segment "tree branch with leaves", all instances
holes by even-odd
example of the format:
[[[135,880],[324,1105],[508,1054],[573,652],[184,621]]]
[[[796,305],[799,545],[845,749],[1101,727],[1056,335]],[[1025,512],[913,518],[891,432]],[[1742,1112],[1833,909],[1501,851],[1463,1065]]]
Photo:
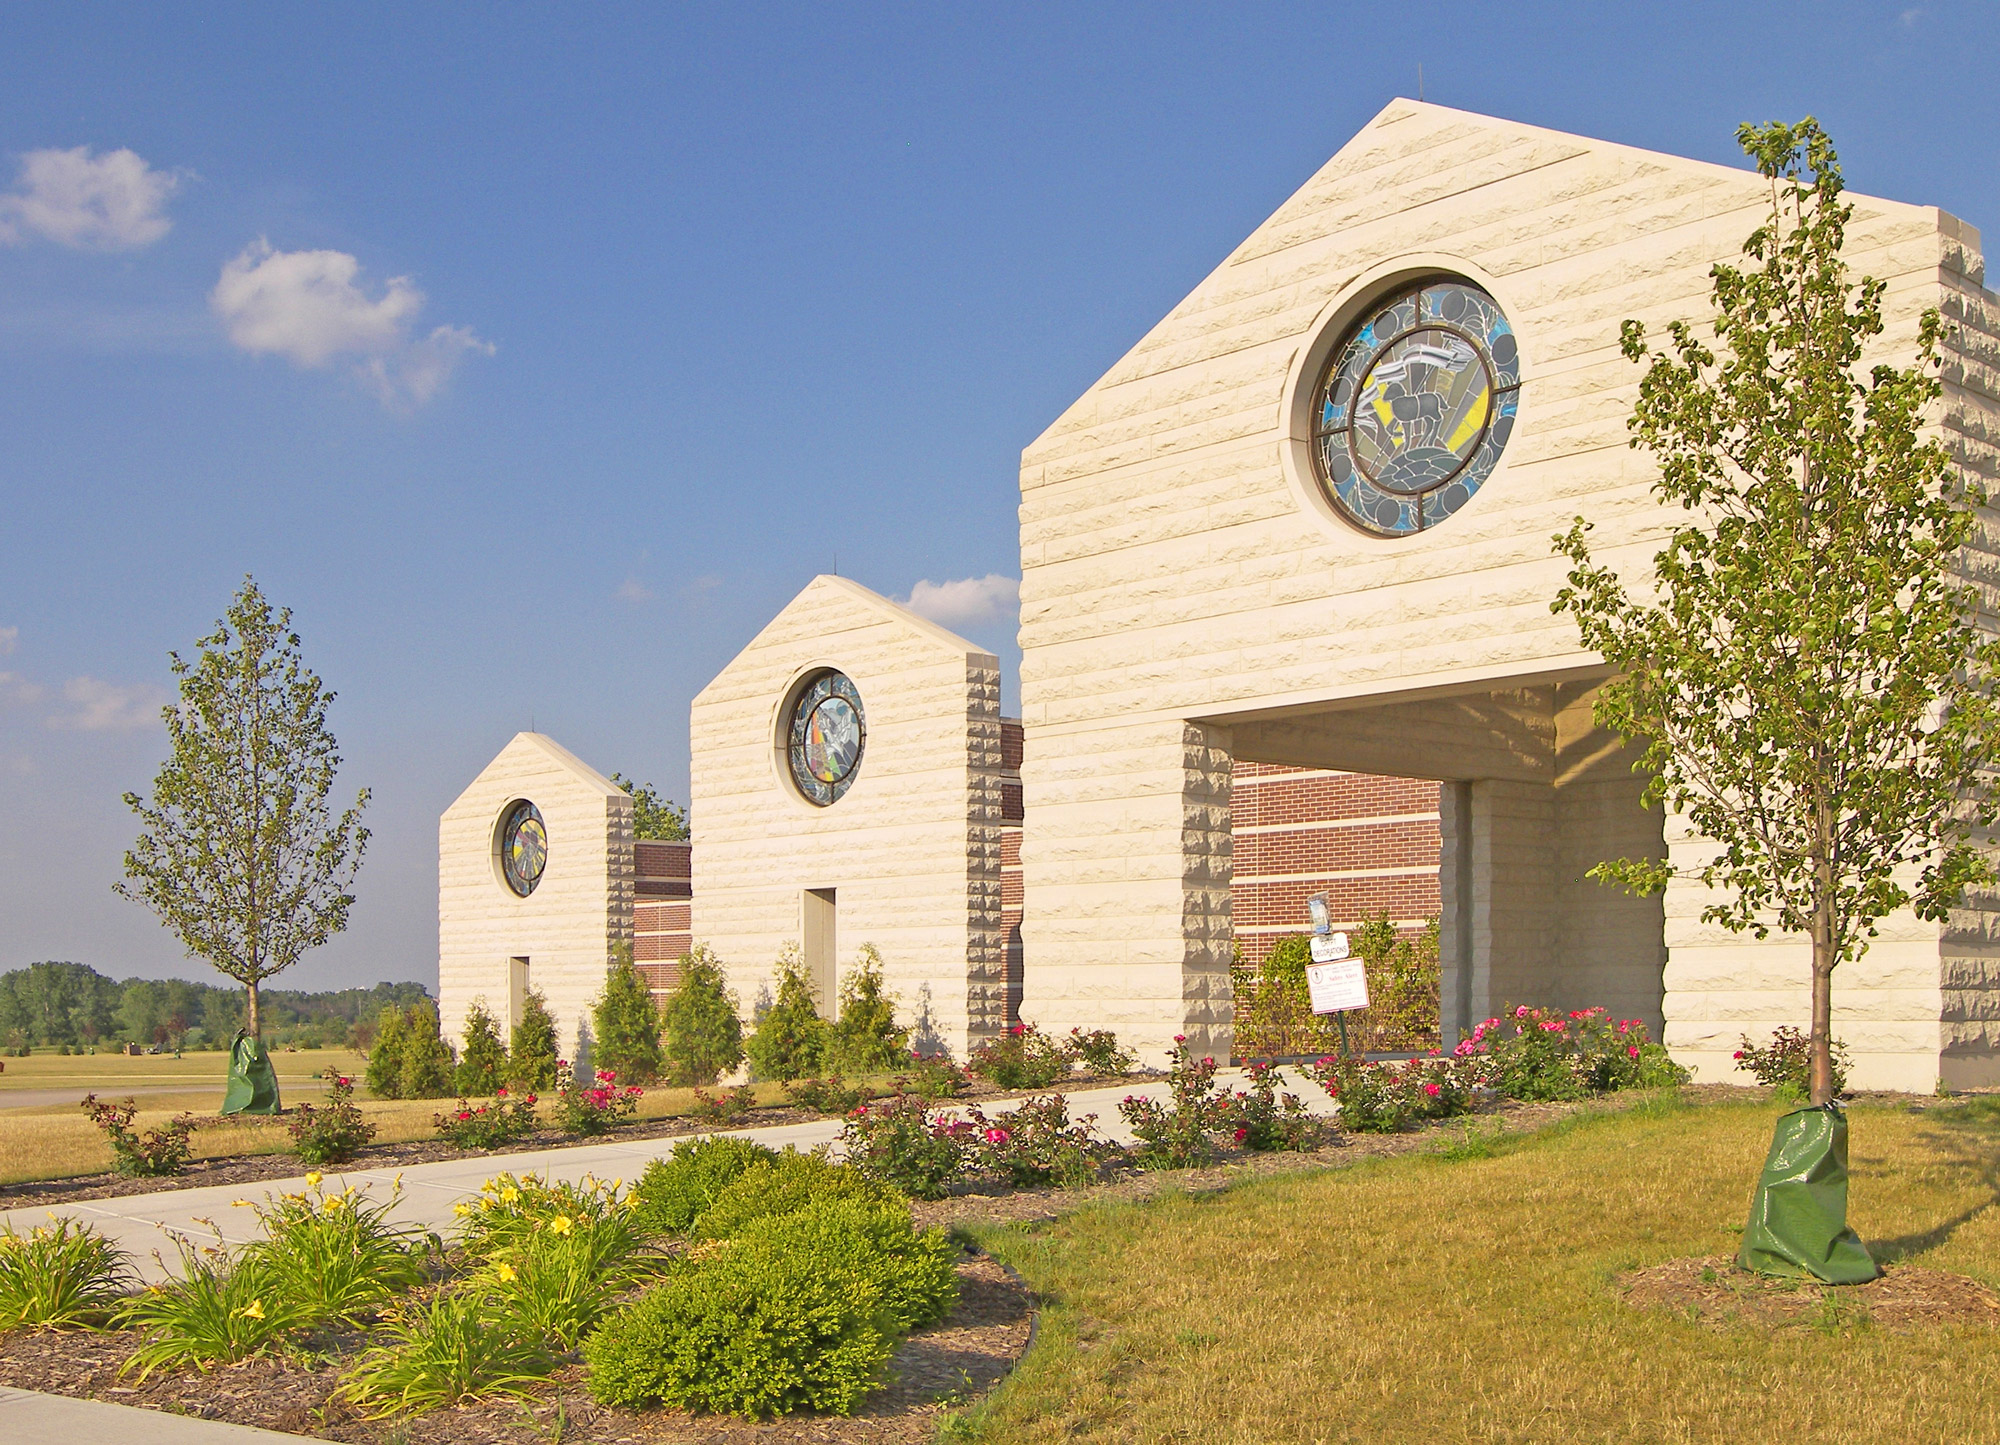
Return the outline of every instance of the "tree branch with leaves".
[[[1657,497],[1692,514],[1655,557],[1651,599],[1635,600],[1614,570],[1593,560],[1583,519],[1555,541],[1573,568],[1552,607],[1575,617],[1584,642],[1617,671],[1596,699],[1597,720],[1643,746],[1647,805],[1668,804],[1716,847],[1708,861],[1680,872],[1663,860],[1616,859],[1591,871],[1638,893],[1658,893],[1677,875],[1717,890],[1703,920],[1764,938],[1773,927],[1811,939],[1812,1104],[1831,1101],[1831,976],[1860,956],[1885,916],[1907,905],[1934,921],[1993,872],[1981,845],[1996,811],[1988,780],[1996,760],[1995,641],[1977,625],[1978,599],[1961,559],[1986,497],[1926,426],[1938,397],[1939,313],[1924,311],[1908,366],[1863,365],[1864,351],[1885,332],[1883,281],[1851,278],[1841,254],[1850,215],[1834,146],[1810,117],[1796,125],[1742,126],[1738,138],[1769,184],[1770,216],[1744,243],[1745,265],[1712,268],[1712,345],[1684,320],[1650,353],[1641,323],[1623,323],[1622,352],[1647,367],[1631,422],[1632,442],[1658,459]]]
[[[259,985],[344,929],[354,900],[351,889],[370,835],[360,820],[371,794],[365,789],[336,817],[329,802],[340,760],[326,717],[335,696],[305,664],[289,609],[276,610],[248,578],[193,661],[169,654],[180,697],[162,711],[171,751],[155,780],[151,798],[124,795],[143,825],[115,891],[152,909],[188,951],[246,987],[248,1032],[260,1035]]]

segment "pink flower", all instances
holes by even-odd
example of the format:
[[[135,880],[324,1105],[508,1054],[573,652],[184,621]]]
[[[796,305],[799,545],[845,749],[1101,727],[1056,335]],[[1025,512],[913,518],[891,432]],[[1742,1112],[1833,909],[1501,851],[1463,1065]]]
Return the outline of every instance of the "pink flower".
[[[1424,1084],[1424,1091],[1429,1097],[1436,1098],[1441,1094],[1442,1090],[1440,1085],[1434,1082]]]
[[[505,1086],[499,1086],[496,1092],[496,1098],[504,1098],[508,1097],[508,1091]]]
[[[1561,1033],[1566,1029],[1561,1021],[1545,1020],[1540,1022],[1539,1026],[1544,1032]]]
[[[1010,1137],[1007,1130],[995,1127],[987,1129],[983,1136],[988,1143],[994,1145],[1004,1144]]]
[[[1628,1047],[1628,1053],[1630,1057],[1635,1058],[1639,1057],[1641,1051],[1638,1046],[1634,1045]]]
[[[1238,1127],[1234,1132],[1234,1141],[1240,1144],[1246,1139],[1249,1131],[1246,1127]]]
[[[457,1118],[462,1121],[470,1119],[472,1116],[469,1111],[460,1111]]]
[[[1524,1005],[1516,1008],[1514,1015],[1517,1019],[1523,1019],[1528,1017],[1530,1011],[1528,1007]]]
[[[1205,1056],[1202,1061],[1203,1067],[1214,1067],[1215,1061],[1212,1056]]]
[[[1733,1053],[1732,1057],[1736,1060],[1741,1060],[1744,1056],[1744,1052],[1740,1050]]]

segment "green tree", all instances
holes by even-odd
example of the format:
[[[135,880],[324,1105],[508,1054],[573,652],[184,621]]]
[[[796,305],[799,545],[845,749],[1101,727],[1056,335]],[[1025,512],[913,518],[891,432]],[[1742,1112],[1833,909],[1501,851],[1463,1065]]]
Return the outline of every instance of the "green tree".
[[[438,1012],[434,1005],[423,1003],[411,1007],[403,1014],[399,1098],[412,1099],[447,1097],[453,1092],[453,1075],[456,1063],[452,1048],[441,1036]]]
[[[524,996],[522,1014],[512,1027],[509,1050],[509,1082],[518,1088],[537,1092],[546,1091],[554,1085],[559,1057],[556,1028],[540,991],[529,989]]]
[[[468,1009],[463,1036],[464,1047],[454,1080],[457,1092],[466,1097],[494,1095],[505,1082],[508,1071],[507,1051],[498,1031],[495,1019],[482,1000],[474,1000]]]
[[[378,1022],[375,1040],[367,1055],[365,1081],[371,1094],[378,1099],[395,1099],[403,1097],[402,1090],[406,1036],[407,1031],[404,1010],[392,1006],[382,1010]]]
[[[189,951],[246,987],[248,1031],[260,1035],[259,985],[344,929],[353,900],[350,890],[369,836],[359,819],[370,797],[366,789],[336,818],[328,803],[340,759],[326,717],[334,696],[305,665],[289,609],[275,610],[248,577],[213,634],[200,640],[194,662],[170,653],[180,700],[162,711],[172,751],[155,780],[151,801],[129,792],[124,800],[141,819],[141,834],[125,858],[120,893],[151,908]]]
[[[629,945],[621,945],[607,970],[605,986],[592,1011],[598,1067],[616,1073],[621,1083],[649,1085],[659,1077],[662,1064],[659,1015],[650,986],[633,963]]]
[[[667,1079],[678,1086],[709,1085],[738,1066],[744,1058],[743,1034],[735,1000],[729,991],[721,964],[706,944],[697,943],[681,961],[679,982],[662,1007],[663,1061]]]
[[[1653,600],[1634,600],[1611,568],[1592,562],[1581,518],[1556,544],[1574,565],[1554,607],[1575,616],[1584,642],[1617,670],[1595,703],[1599,722],[1642,744],[1648,804],[1667,803],[1717,846],[1712,858],[1684,874],[1719,891],[1702,916],[1733,931],[1796,930],[1811,939],[1812,1103],[1831,1101],[1830,1014],[1833,971],[1864,952],[1880,918],[1906,904],[1937,920],[1969,884],[1993,876],[1973,840],[1994,821],[1993,797],[1982,781],[1996,763],[1995,646],[1975,629],[1976,601],[1961,555],[1984,495],[1954,469],[1945,447],[1924,432],[1926,414],[1939,397],[1937,311],[1923,313],[1911,365],[1862,367],[1861,354],[1884,330],[1881,280],[1851,282],[1840,252],[1849,215],[1834,147],[1810,117],[1797,125],[1743,126],[1738,137],[1770,185],[1770,217],[1744,244],[1748,265],[1713,268],[1713,349],[1688,322],[1671,325],[1668,346],[1650,353],[1638,322],[1623,324],[1624,355],[1647,366],[1631,423],[1633,442],[1658,458],[1657,496],[1690,512],[1654,560]],[[1605,861],[1592,874],[1642,893],[1662,890],[1676,870],[1658,859]]]
[[[790,942],[782,949],[776,968],[778,987],[774,1001],[763,1011],[745,1048],[751,1064],[761,1078],[787,1081],[817,1075],[826,1067],[829,1041],[828,1026],[818,1013],[812,988],[804,973],[798,945]]]
[[[852,1074],[890,1073],[906,1065],[910,1030],[896,1025],[893,999],[886,994],[882,958],[873,944],[862,945],[855,966],[841,981],[836,1019],[830,1027],[830,1063],[833,1068]]]
[[[610,780],[625,791],[633,799],[634,815],[634,835],[636,839],[658,841],[686,841],[691,837],[686,810],[660,795],[650,784],[637,783],[614,772]]]

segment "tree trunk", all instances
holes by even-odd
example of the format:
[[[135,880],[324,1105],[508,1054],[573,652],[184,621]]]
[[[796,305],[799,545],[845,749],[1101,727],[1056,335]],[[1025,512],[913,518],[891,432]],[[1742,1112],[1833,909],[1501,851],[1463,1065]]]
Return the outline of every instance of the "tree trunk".
[[[1836,959],[1833,936],[1832,904],[1830,895],[1823,895],[1815,910],[1812,940],[1811,1060],[1810,1103],[1819,1108],[1833,1101],[1834,1094],[1830,1047],[1831,977]]]
[[[261,1038],[259,989],[257,981],[253,980],[247,984],[247,1030],[252,1039]]]

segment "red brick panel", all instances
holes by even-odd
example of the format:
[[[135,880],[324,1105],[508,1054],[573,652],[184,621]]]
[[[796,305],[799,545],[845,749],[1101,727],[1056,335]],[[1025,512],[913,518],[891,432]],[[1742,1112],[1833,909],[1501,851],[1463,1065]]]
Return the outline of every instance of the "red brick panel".
[[[1002,718],[1001,723],[1001,767],[1003,771],[1018,772],[1022,765],[1024,753],[1024,729],[1022,721]]]
[[[648,840],[640,840],[635,843],[635,875],[639,880],[691,879],[691,843]]]
[[[1004,870],[1010,868],[1019,869],[1021,861],[1020,855],[1022,834],[1020,829],[1002,829],[1000,836],[1000,867]]]
[[[1359,879],[1238,884],[1232,891],[1232,918],[1238,929],[1278,925],[1303,931],[1309,927],[1307,901],[1313,894],[1326,892],[1333,919],[1352,923],[1383,911],[1396,920],[1425,919],[1440,912],[1438,879],[1435,873],[1379,876]]]
[[[1002,781],[1001,788],[1002,822],[1021,823],[1024,819],[1023,785],[1019,782]]]
[[[1286,832],[1236,834],[1233,841],[1234,874],[1240,880],[1267,874],[1323,873],[1363,869],[1437,866],[1440,844],[1439,825],[1433,820],[1351,826],[1307,828]]]
[[[1366,775],[1344,774],[1332,776],[1286,778],[1233,788],[1232,809],[1236,827],[1304,823],[1405,814],[1437,814],[1441,787],[1437,782]]]

